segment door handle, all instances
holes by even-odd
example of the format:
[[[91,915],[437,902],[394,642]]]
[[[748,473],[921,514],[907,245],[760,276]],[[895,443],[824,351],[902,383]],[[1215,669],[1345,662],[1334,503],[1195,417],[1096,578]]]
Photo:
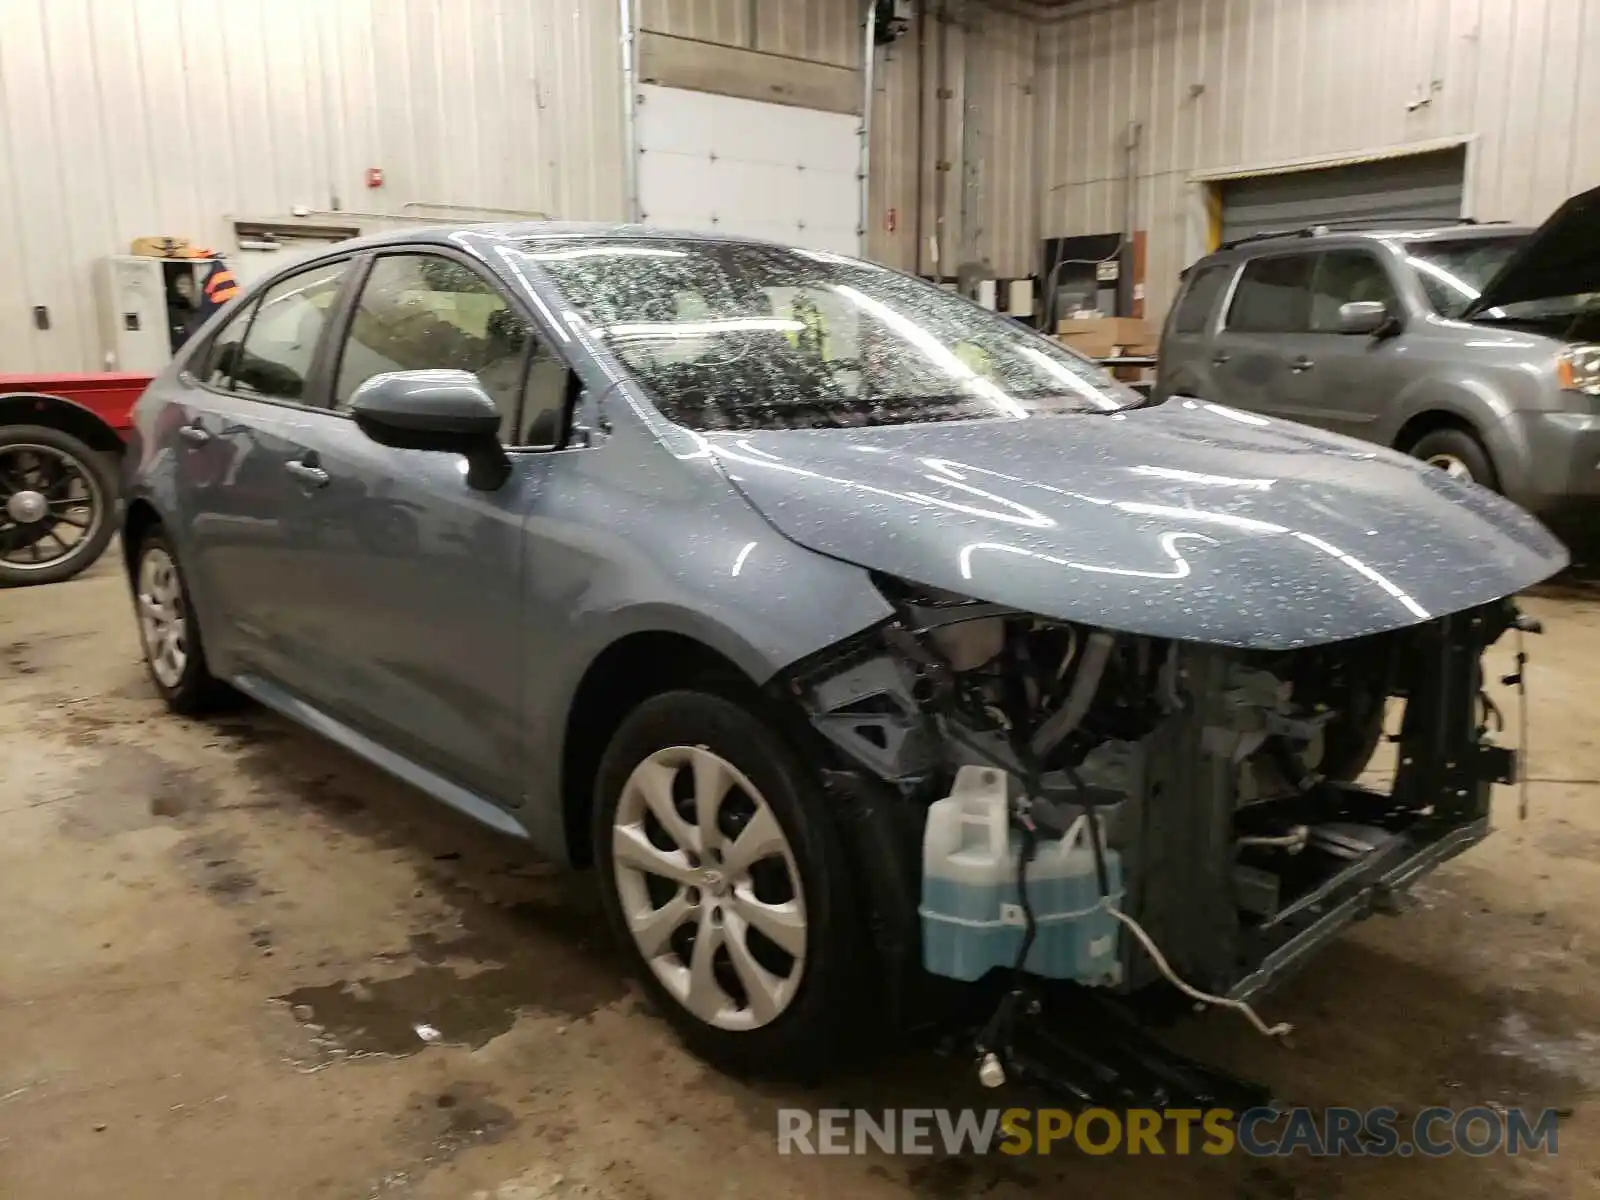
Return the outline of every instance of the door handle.
[[[1305,356],[1300,356],[1292,361],[1291,366],[1291,370],[1295,373],[1302,373],[1311,370],[1315,365],[1313,360]]]
[[[189,424],[179,427],[179,435],[189,443],[196,445],[202,445],[210,441],[212,436],[206,429],[197,425]]]
[[[1225,365],[1230,361],[1231,355],[1224,353],[1218,353],[1213,356],[1211,361],[1213,366],[1221,366]]]
[[[326,471],[312,464],[298,460],[291,460],[285,464],[285,469],[304,484],[314,487],[324,487],[330,482],[330,476]]]

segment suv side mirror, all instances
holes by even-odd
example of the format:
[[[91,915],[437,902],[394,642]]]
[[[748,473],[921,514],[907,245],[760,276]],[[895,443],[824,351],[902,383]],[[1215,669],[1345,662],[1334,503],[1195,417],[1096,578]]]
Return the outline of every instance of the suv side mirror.
[[[1393,330],[1396,323],[1385,303],[1377,301],[1352,301],[1339,306],[1339,333],[1350,335],[1362,335],[1377,336]]]

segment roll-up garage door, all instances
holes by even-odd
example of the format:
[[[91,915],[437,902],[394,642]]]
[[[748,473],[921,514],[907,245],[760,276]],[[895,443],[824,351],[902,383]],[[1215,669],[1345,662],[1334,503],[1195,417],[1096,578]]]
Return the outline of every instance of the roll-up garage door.
[[[1411,225],[1432,221],[1449,222],[1459,218],[1462,210],[1466,150],[1459,148],[1331,167],[1261,175],[1224,181],[1221,186],[1223,240],[1323,224],[1380,225],[1389,221]]]

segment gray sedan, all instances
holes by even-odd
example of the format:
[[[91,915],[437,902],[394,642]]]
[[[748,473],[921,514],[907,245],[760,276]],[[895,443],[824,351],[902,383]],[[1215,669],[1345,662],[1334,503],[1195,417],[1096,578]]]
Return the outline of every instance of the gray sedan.
[[[972,1015],[988,1083],[1015,1069],[1031,1022],[1051,1020],[1052,1004],[1015,1001],[1062,988],[1112,1004],[1152,987],[1178,986],[1234,1008],[1423,872],[1486,834],[1489,786],[1514,768],[1479,720],[1480,653],[1520,618],[1508,597],[1561,568],[1565,552],[1536,521],[1500,497],[1392,451],[1197,399],[1154,407],[1056,343],[920,280],[834,253],[625,227],[525,225],[426,231],[342,244],[264,280],[203,328],[139,402],[126,470],[125,556],[150,675],[173,710],[194,714],[242,692],[556,861],[596,867],[609,918],[648,992],[698,1051],[728,1068],[812,1069],[868,1032]],[[1353,783],[1385,728],[1401,696],[1400,772],[1383,788]]]

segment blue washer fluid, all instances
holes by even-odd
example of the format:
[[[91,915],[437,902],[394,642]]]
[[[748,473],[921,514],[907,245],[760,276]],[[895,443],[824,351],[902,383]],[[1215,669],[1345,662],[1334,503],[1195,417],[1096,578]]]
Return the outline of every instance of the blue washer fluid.
[[[949,796],[930,805],[924,832],[921,904],[924,967],[932,973],[972,982],[993,968],[1014,966],[1024,935],[1024,918],[1016,888],[1016,870],[1022,842],[1010,825],[1006,774],[998,769],[969,765],[959,769]],[[1062,840],[1041,842],[1027,873],[1027,887],[1037,932],[1024,969],[1041,977],[1110,986],[1120,981],[1119,924],[1109,909],[1120,906],[1123,896],[1120,856],[1111,848],[1104,849],[1110,897],[1101,896],[1086,816]]]

